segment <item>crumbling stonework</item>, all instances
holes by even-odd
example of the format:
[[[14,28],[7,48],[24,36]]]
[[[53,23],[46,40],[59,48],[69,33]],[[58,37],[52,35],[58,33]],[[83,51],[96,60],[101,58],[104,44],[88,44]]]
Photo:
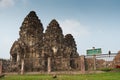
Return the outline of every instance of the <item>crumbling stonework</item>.
[[[4,59],[0,59],[0,74],[6,72],[10,72],[11,71],[10,66],[10,60]]]
[[[94,63],[94,58],[92,57],[90,58],[85,58],[85,64],[86,70],[92,70],[90,71],[95,70],[100,70],[104,68],[113,68],[113,61],[107,61],[104,59],[99,59],[95,58],[95,62]],[[109,58],[111,57],[107,57],[105,58]]]
[[[119,51],[113,60],[113,63],[114,67],[119,68],[120,68],[120,51]]]
[[[50,22],[45,31],[45,33],[43,33],[43,26],[41,22],[38,18],[35,12],[33,11],[31,11],[25,18],[23,22],[21,27],[20,28],[20,33],[19,31],[20,38],[16,41],[13,44],[10,51],[11,58],[12,64],[12,68],[17,70],[26,71],[45,71],[48,69],[48,63],[52,70],[52,71],[63,70],[77,69],[78,67],[78,63],[77,59],[79,56],[77,52],[76,44],[74,39],[72,35],[70,34],[68,34],[64,36],[61,28],[58,22],[54,19]],[[50,65],[48,62],[52,62],[51,63]],[[49,61],[48,60],[49,57]]]

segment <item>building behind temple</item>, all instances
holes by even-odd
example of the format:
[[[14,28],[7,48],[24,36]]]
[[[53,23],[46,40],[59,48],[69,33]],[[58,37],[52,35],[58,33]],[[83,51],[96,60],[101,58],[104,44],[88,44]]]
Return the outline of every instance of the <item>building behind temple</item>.
[[[79,62],[76,60],[79,58],[79,54],[77,53],[77,49],[75,41],[72,35],[71,34],[63,35],[63,34],[62,30],[58,22],[54,19],[50,22],[45,31],[46,32],[42,32],[44,31],[43,26],[40,20],[37,16],[35,12],[33,11],[31,11],[25,18],[20,28],[19,35],[20,36],[17,41],[14,42],[11,48],[10,52],[12,64],[12,67],[14,71],[22,70],[27,71],[47,71],[49,66],[50,67],[52,72],[53,71],[75,70],[79,69]]]

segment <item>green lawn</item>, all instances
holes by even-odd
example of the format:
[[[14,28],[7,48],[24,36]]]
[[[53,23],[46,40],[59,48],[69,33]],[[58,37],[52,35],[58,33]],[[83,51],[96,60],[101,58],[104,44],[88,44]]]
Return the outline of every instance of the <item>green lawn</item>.
[[[53,75],[11,75],[5,76],[5,77],[0,79],[0,80],[120,80],[120,74],[118,71],[117,73],[113,72],[115,73],[106,73],[92,74],[88,74],[74,75],[57,75],[57,78],[53,79],[52,76]]]

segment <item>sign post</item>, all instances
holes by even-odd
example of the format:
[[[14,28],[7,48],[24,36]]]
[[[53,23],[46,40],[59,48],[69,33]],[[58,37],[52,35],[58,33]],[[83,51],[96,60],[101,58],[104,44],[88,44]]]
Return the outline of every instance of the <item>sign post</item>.
[[[100,55],[102,52],[101,48],[97,48],[97,49],[94,48],[92,49],[87,50],[87,55],[89,56],[93,56],[93,69],[96,70],[96,55]]]

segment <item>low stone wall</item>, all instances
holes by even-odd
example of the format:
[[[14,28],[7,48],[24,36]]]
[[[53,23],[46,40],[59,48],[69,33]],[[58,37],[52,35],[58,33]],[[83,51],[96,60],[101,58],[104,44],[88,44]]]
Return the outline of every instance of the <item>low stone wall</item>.
[[[10,72],[10,60],[2,59],[0,59],[0,73],[9,72]]]
[[[89,57],[89,58],[83,55],[84,56],[79,56],[78,58],[64,59],[61,60],[62,59],[55,60],[58,65],[59,65],[59,64],[60,62],[58,61],[62,61],[61,62],[60,68],[59,66],[57,68],[56,65],[53,64],[54,61],[53,60],[48,58],[49,59],[45,61],[48,62],[47,65],[46,70],[40,69],[42,70],[36,70],[35,71],[33,67],[31,71],[25,71],[25,68],[24,67],[27,66],[31,67],[32,66],[28,66],[30,65],[26,63],[23,65],[23,73],[27,73],[32,72],[32,73],[36,72],[41,73],[52,73],[56,72],[59,73],[57,72],[62,73],[70,73],[74,71],[83,72],[81,73],[86,73],[88,71],[94,71],[99,70],[103,68],[116,68],[112,66],[114,66],[113,61],[107,61],[104,59],[99,59],[92,56],[93,57]],[[19,68],[17,63],[14,63],[14,64],[16,65],[12,66],[13,63],[12,62],[9,61],[11,60],[0,59],[0,73],[14,73],[14,72],[18,74],[20,74],[22,72],[21,67],[20,65]],[[63,67],[66,66],[72,66],[67,68],[67,69]],[[27,62],[28,62],[26,58],[24,61]],[[68,62],[66,61],[70,62],[69,64],[64,62]],[[36,61],[31,62],[33,63]],[[106,57],[109,58],[109,57],[110,56]],[[40,59],[39,61],[41,61]],[[73,61],[71,61],[72,59]],[[74,65],[73,63],[74,62]],[[38,68],[35,68],[36,69]]]

